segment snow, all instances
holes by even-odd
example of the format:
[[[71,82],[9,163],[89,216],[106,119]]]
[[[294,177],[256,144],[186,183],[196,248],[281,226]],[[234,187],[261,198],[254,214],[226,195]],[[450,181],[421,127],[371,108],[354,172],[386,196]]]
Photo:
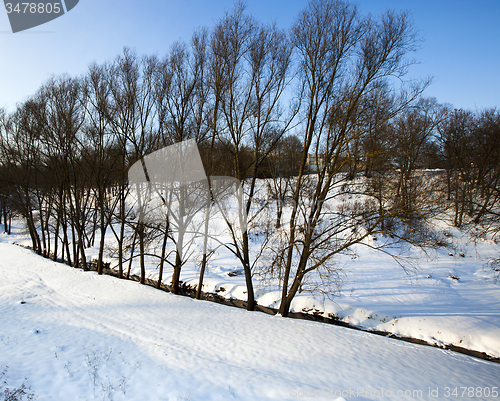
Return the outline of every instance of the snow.
[[[332,316],[348,324],[368,330],[383,331],[399,336],[416,338],[436,345],[452,345],[485,353],[491,356],[500,357],[500,286],[487,262],[498,257],[500,250],[499,244],[491,239],[475,241],[466,233],[446,227],[445,231],[449,237],[450,246],[424,252],[411,247],[395,249],[394,253],[406,258],[412,257],[413,268],[405,270],[390,256],[363,245],[355,245],[349,255],[339,255],[336,262],[339,269],[343,287],[332,296],[326,296],[320,292],[305,291],[293,300],[291,310],[297,312],[319,313],[325,316]],[[221,251],[213,259],[204,283],[204,292],[216,292],[221,296],[246,300],[246,289],[243,275],[230,277],[228,273],[239,268],[234,260]],[[275,308],[279,307],[281,293],[275,285],[271,284],[255,275],[254,280],[256,299],[259,305]],[[182,278],[188,285],[197,286],[199,267],[189,264],[183,269]],[[155,278],[154,267],[149,273]],[[384,241],[383,237],[371,241]],[[311,288],[315,285],[313,276]]]
[[[479,400],[499,398],[500,365],[442,349],[418,345],[336,326],[263,314],[173,295],[133,282],[81,271],[40,257],[27,250],[4,241],[0,245],[0,371],[7,369],[4,379],[14,388],[26,383],[39,400],[291,400],[299,399],[383,400],[444,399],[460,397]],[[450,263],[428,264],[433,278],[426,281],[421,274],[409,284],[397,275],[393,280],[379,281],[387,266],[373,272],[367,262],[347,284],[352,286],[352,294],[340,297],[336,307],[361,324],[382,319],[374,314],[401,315],[394,327],[402,331],[420,328],[430,336],[437,327],[447,333],[467,333],[474,345],[484,343],[485,348],[498,350],[498,304],[490,305],[498,294],[478,271],[471,273],[460,259],[450,259]],[[316,299],[303,296],[297,298],[296,308],[310,305]],[[445,277],[451,264],[462,278],[457,282]],[[464,297],[452,315],[446,303],[454,304],[458,297]],[[260,299],[273,300],[269,292],[262,292]],[[224,279],[229,283],[241,276]],[[428,305],[420,311],[415,305]],[[431,304],[437,300],[443,301],[441,305]]]
[[[500,255],[500,244],[492,238],[475,239],[468,233],[447,225],[438,219],[435,223],[435,230],[449,246],[430,250],[426,253],[413,247],[397,246],[390,251],[410,260],[415,268],[405,270],[390,256],[365,245],[379,245],[388,239],[382,236],[370,237],[365,244],[353,246],[349,254],[338,255],[335,261],[342,284],[340,289],[321,287],[331,291],[333,295],[317,291],[309,292],[306,288],[315,288],[319,281],[317,275],[311,274],[304,286],[305,290],[297,295],[291,304],[291,311],[313,313],[332,317],[362,329],[386,332],[395,336],[410,337],[441,346],[453,345],[500,358],[500,282],[487,262]],[[203,291],[227,298],[246,301],[247,295],[244,275],[239,261],[225,247],[218,247],[208,262]],[[277,309],[280,303],[281,291],[276,279],[268,279],[260,274],[259,269],[265,267],[266,259],[262,258],[254,270],[255,274],[253,279],[256,299],[259,305]],[[200,243],[196,243],[181,273],[181,280],[194,288],[199,284],[200,256],[195,249]],[[18,219],[11,236],[3,236],[5,241],[30,245],[30,240]],[[158,259],[146,257],[146,275],[155,281],[158,276]],[[116,240],[108,229],[106,251],[112,250]],[[172,268],[165,263],[164,283],[168,285],[172,275]],[[86,250],[88,259],[97,259],[98,249],[94,247]],[[140,275],[139,259],[132,264],[132,274]],[[253,248],[257,250],[262,239],[254,235]],[[116,259],[108,254],[106,260],[116,267]],[[210,224],[225,226],[214,217]],[[150,252],[160,254],[159,248]],[[174,249],[174,245],[170,243],[170,250]],[[259,233],[254,227],[252,232]]]
[[[370,248],[390,240],[381,236],[370,236],[364,244],[351,247],[348,254],[335,255],[335,266],[341,286],[336,288],[335,278],[329,282],[314,272],[308,275],[303,285],[303,291],[296,296],[291,305],[291,311],[312,313],[334,318],[363,329],[386,332],[396,336],[411,337],[442,346],[455,346],[484,353],[500,359],[500,281],[488,262],[499,257],[500,247],[498,240],[490,237],[476,238],[465,230],[461,231],[447,224],[445,215],[429,223],[438,239],[449,245],[422,252],[416,247],[397,245],[387,250],[397,255],[410,267],[406,271],[390,256]],[[211,240],[208,247],[214,252],[208,262],[203,287],[205,293],[216,293],[222,297],[247,301],[247,290],[241,264],[229,250],[219,245],[230,240],[224,219],[216,213],[209,218],[212,238],[216,237],[219,242]],[[270,251],[266,249],[253,269],[255,298],[259,305],[277,309],[280,303],[281,289],[276,272],[271,278],[264,272],[270,262]],[[251,215],[250,245],[251,261],[255,261],[265,237],[266,225],[275,220],[275,210],[272,202],[257,215]],[[181,271],[181,280],[194,289],[198,284],[203,240],[199,236],[184,251],[187,260]],[[116,240],[109,228],[106,234],[106,261],[117,267]],[[13,235],[5,240],[29,246],[30,241],[20,222],[16,220]],[[146,276],[154,281],[158,276],[158,258],[146,257]],[[256,203],[265,203],[267,194],[266,180],[259,180],[257,186]],[[202,228],[204,214],[200,213],[191,220],[194,232]],[[168,286],[174,269],[166,262],[162,281]],[[87,260],[97,259],[98,247],[86,249]],[[291,211],[291,207],[284,207],[282,223],[285,228]],[[139,261],[137,257],[132,264],[131,274],[140,275]],[[161,252],[158,243],[147,251],[158,256]],[[235,199],[224,206],[228,209],[238,209]],[[169,240],[167,254],[175,251],[175,245]],[[129,202],[132,209],[136,206],[132,190]],[[184,243],[189,243],[191,239],[187,234]],[[156,210],[154,198],[150,206]],[[158,199],[157,212],[162,211]],[[128,236],[133,236],[129,227]]]
[[[379,255],[374,251],[365,249],[357,264],[355,260],[345,266],[348,278],[343,295],[338,300],[338,304],[343,306],[339,314],[343,319],[361,327],[390,332],[399,335],[421,339],[433,343],[451,344],[500,357],[500,285],[492,279],[491,271],[486,270],[485,261],[497,255],[500,249],[493,241],[477,244],[465,243],[465,238],[457,238],[457,243],[462,245],[463,257],[458,254],[450,256],[448,250],[436,250],[434,254],[420,260],[418,269],[408,275],[385,255]],[[449,276],[459,277],[459,281]]]

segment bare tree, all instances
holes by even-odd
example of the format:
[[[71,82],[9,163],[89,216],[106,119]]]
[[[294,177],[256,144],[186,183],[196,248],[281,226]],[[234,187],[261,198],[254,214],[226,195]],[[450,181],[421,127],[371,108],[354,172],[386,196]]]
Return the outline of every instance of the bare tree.
[[[82,161],[81,130],[85,120],[85,113],[81,101],[81,84],[79,80],[65,77],[49,80],[47,84],[43,86],[41,90],[46,102],[45,118],[40,120],[47,125],[43,136],[44,154],[57,165],[53,166],[61,169],[58,177],[63,194],[63,204],[69,207],[69,212],[65,210],[65,216],[70,218],[73,243],[73,263],[76,267],[80,259],[83,269],[87,270],[87,263],[84,249],[88,247],[87,226],[90,210],[91,195],[89,189],[89,182],[84,174],[81,174]]]
[[[455,110],[441,126],[440,135],[446,161],[448,180],[448,199],[453,203],[454,217],[454,225],[458,227],[471,222],[478,224],[484,220],[484,224],[489,227],[494,227],[491,220],[497,220],[498,216],[495,210],[499,200],[498,194],[499,180],[499,154],[497,145],[500,129],[500,113],[495,110],[486,110],[477,114],[463,110]]]
[[[3,116],[1,143],[2,164],[4,175],[2,180],[11,191],[9,195],[14,197],[15,207],[24,218],[31,238],[33,250],[40,254],[43,252],[42,245],[38,231],[38,227],[35,210],[38,205],[34,196],[38,184],[40,161],[41,157],[39,136],[40,132],[40,127],[35,116],[40,108],[44,108],[43,102],[38,98],[34,97],[18,107],[15,113],[11,117]]]
[[[122,56],[117,58],[111,67],[108,76],[110,87],[109,120],[118,142],[123,152],[123,169],[120,181],[118,216],[120,223],[120,231],[116,235],[118,244],[119,274],[123,274],[123,246],[128,214],[126,200],[129,191],[126,168],[134,162],[140,159],[154,148],[155,140],[154,116],[156,111],[155,104],[155,74],[158,62],[155,57],[144,57],[141,61],[134,52],[126,48]],[[140,250],[139,254],[141,273],[141,283],[145,283],[145,227],[142,221],[138,221],[134,228],[137,232]]]
[[[116,208],[120,198],[110,196],[110,191],[119,179],[124,169],[123,151],[120,147],[116,137],[113,133],[111,120],[113,116],[109,106],[111,90],[109,80],[107,76],[107,66],[100,66],[96,64],[92,64],[84,81],[82,99],[82,103],[86,111],[87,120],[85,128],[85,134],[82,145],[82,156],[87,160],[87,165],[83,172],[88,172],[96,206],[96,213],[95,217],[99,219],[99,227],[100,235],[97,265],[98,274],[103,274],[103,261],[106,232],[111,223]]]
[[[290,135],[281,139],[278,143],[274,152],[272,152],[268,158],[267,163],[271,179],[267,181],[268,193],[269,198],[275,200],[276,204],[276,219],[275,228],[280,228],[282,223],[282,216],[285,205],[293,198],[292,190],[294,178],[298,173],[300,165],[303,148],[302,143],[298,137],[294,135]]]
[[[386,215],[396,215],[398,205],[387,204],[382,217],[368,197],[365,202],[343,202],[338,208],[332,203],[336,199],[348,198],[348,194],[365,192],[360,184],[347,185],[343,171],[350,158],[358,156],[350,151],[353,144],[360,141],[364,132],[360,130],[357,120],[363,97],[380,86],[383,81],[393,84],[392,77],[403,78],[410,63],[404,58],[407,52],[415,48],[417,41],[407,15],[388,12],[377,21],[370,18],[361,18],[353,5],[342,1],[311,1],[292,28],[292,37],[301,61],[301,80],[304,93],[304,149],[294,192],[294,206],[291,215],[288,231],[283,233],[286,237],[286,244],[279,258],[283,265],[283,283],[281,304],[278,312],[285,316],[296,293],[301,290],[303,281],[308,273],[323,269],[326,275],[334,273],[333,256],[348,249],[379,229],[381,220]],[[392,117],[405,108],[423,89],[414,87],[407,92],[401,91],[391,108]],[[306,164],[311,152],[318,162],[317,174],[312,177],[306,175]]]
[[[14,192],[13,183],[6,179],[9,175],[7,171],[9,169],[8,156],[7,156],[10,149],[8,145],[8,137],[11,130],[12,129],[11,118],[2,107],[0,110],[0,170],[1,168],[0,179],[0,221],[3,221],[4,229],[5,233],[10,234],[11,221],[13,212],[13,194]]]
[[[207,32],[202,30],[194,34],[191,48],[180,42],[174,44],[166,58],[159,66],[157,70],[157,80],[156,99],[158,112],[159,142],[161,146],[165,146],[193,139],[198,143],[205,141],[209,128],[205,120],[207,109],[208,86],[205,79],[207,60],[206,48],[207,44]],[[177,214],[166,214],[169,221],[169,234],[176,244],[176,259],[173,266],[174,270],[171,282],[171,291],[177,294],[179,290],[181,269],[186,257],[183,248],[189,244],[185,242],[185,232],[196,210],[189,210],[182,206],[183,213]],[[195,205],[189,199],[198,191],[195,187],[186,186],[180,189],[169,187],[169,195],[179,195],[178,201],[183,205]],[[166,207],[172,203],[172,199],[165,199]]]
[[[405,212],[412,215],[421,214],[424,208],[416,204],[418,202],[422,203],[429,199],[434,188],[430,187],[428,180],[423,179],[422,173],[417,177],[417,169],[423,168],[423,158],[425,149],[436,134],[436,129],[446,116],[447,108],[439,105],[435,99],[420,99],[415,106],[405,111],[402,115],[395,119],[393,135],[393,149],[395,164],[399,171],[399,175],[396,196]]]
[[[249,232],[256,223],[261,207],[254,202],[257,179],[264,160],[275,148],[281,137],[290,129],[296,110],[284,113],[280,108],[280,100],[290,82],[292,48],[286,35],[274,26],[259,26],[253,18],[245,15],[243,4],[237,3],[232,13],[226,15],[215,27],[212,39],[212,75],[215,79],[217,115],[221,118],[214,117],[214,121],[219,123],[218,136],[233,157],[234,177],[241,181],[250,176],[246,192],[245,213],[250,219],[240,239],[235,235],[229,248],[241,262],[245,275],[247,290],[247,310],[254,310],[255,301],[252,279],[252,268],[257,260],[250,260]],[[245,154],[252,155],[245,159]],[[253,205],[257,210],[252,210]]]

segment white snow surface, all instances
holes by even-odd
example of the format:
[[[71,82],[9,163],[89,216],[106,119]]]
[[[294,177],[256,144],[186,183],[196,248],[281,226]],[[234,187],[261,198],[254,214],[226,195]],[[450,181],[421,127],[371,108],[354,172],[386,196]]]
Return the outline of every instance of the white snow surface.
[[[499,399],[500,365],[442,349],[423,346],[331,325],[266,315],[165,293],[137,283],[71,268],[40,257],[25,249],[2,241],[0,245],[0,372],[9,367],[4,378],[10,386],[19,387],[24,381],[39,400],[281,400],[308,399],[375,400],[449,399],[454,398],[480,400]],[[384,281],[379,278],[378,259],[374,255],[350,280],[354,291],[342,310],[366,325],[366,314],[399,312],[402,330],[408,327],[431,335],[437,327],[448,332],[480,337],[472,343],[484,342],[486,348],[498,351],[498,304],[490,305],[499,292],[487,287],[481,287],[481,277],[464,274],[462,265],[456,265],[456,273],[468,279],[477,277],[477,281],[454,283],[441,275],[449,266],[435,265],[430,283],[419,287],[420,278],[410,285],[391,277]],[[458,297],[464,297],[451,314],[447,304],[435,305],[436,298],[454,304]],[[297,303],[308,304],[307,297],[299,297]],[[363,309],[369,303],[365,298],[374,300],[370,309]]]
[[[297,312],[319,313],[325,316],[333,316],[351,325],[369,330],[383,331],[399,336],[416,338],[438,345],[453,345],[485,353],[491,356],[500,357],[500,281],[487,262],[500,256],[500,245],[491,239],[475,241],[468,234],[447,226],[445,231],[450,237],[450,247],[431,250],[426,253],[412,247],[393,249],[393,254],[408,258],[413,266],[405,271],[391,256],[363,245],[353,246],[351,255],[339,255],[336,263],[340,270],[341,289],[328,298],[318,292],[304,292],[296,296],[292,303],[291,310]],[[211,292],[217,291],[221,296],[246,300],[244,276],[230,277],[226,274],[238,267],[215,257],[203,290]],[[261,305],[278,308],[281,293],[264,281],[260,282],[256,276],[256,300]],[[190,285],[197,285],[197,268],[184,271],[182,278]],[[374,246],[385,239],[379,236],[368,240]],[[313,277],[311,287],[315,285]]]
[[[398,245],[389,251],[406,259],[416,268],[404,271],[392,257],[371,248],[389,240],[381,236],[371,236],[364,243],[351,247],[350,253],[337,255],[335,261],[341,283],[339,290],[320,281],[317,274],[310,274],[303,284],[304,290],[295,297],[290,311],[314,313],[336,318],[352,325],[366,330],[383,331],[394,335],[419,339],[441,346],[452,345],[484,353],[500,359],[500,272],[492,269],[488,262],[500,258],[500,244],[497,238],[476,238],[468,232],[457,229],[437,220],[434,224],[434,230],[448,246],[430,250],[426,253],[415,247]],[[244,275],[239,261],[225,247],[219,247],[209,260],[202,291],[209,293],[216,293],[221,296],[246,301],[247,295]],[[268,262],[264,256],[254,270],[253,280],[256,300],[260,305],[278,309],[280,301],[280,283],[275,279],[267,279],[260,274]],[[201,257],[196,247],[181,272],[181,281],[194,288],[198,285]],[[30,246],[30,241],[22,222],[16,219],[12,236],[1,235],[0,240]],[[158,276],[158,258],[146,257],[146,276],[155,281]],[[162,282],[169,284],[174,270],[166,263]],[[116,242],[110,230],[106,234],[107,250],[112,249]],[[97,259],[98,249],[94,247],[86,250],[87,259]],[[139,261],[137,257],[132,264],[131,274],[140,275]],[[258,248],[260,238],[254,235],[252,242],[254,248]],[[116,259],[108,254],[106,260],[116,267]],[[319,285],[328,295],[318,291],[307,291]],[[158,247],[149,252],[160,254]],[[171,251],[175,245],[170,244]]]
[[[317,275],[311,274],[304,284],[304,291],[296,296],[292,302],[291,311],[317,313],[336,318],[353,326],[368,330],[383,331],[398,336],[415,338],[437,345],[452,345],[484,353],[500,359],[500,275],[488,265],[489,261],[500,258],[500,243],[492,239],[474,239],[470,234],[451,227],[435,228],[442,231],[449,246],[430,250],[426,253],[414,247],[395,247],[391,252],[408,260],[411,266],[405,270],[389,255],[373,249],[366,245],[376,246],[387,239],[381,236],[369,238],[366,242],[352,247],[350,254],[338,255],[336,259],[341,285],[340,291],[332,288],[331,294],[307,290],[322,284]],[[202,291],[218,294],[223,297],[247,301],[245,280],[240,263],[225,248],[219,248],[209,261]],[[253,278],[256,300],[259,305],[275,308],[279,307],[281,292],[276,280],[267,280],[260,277],[257,270]],[[199,261],[190,260],[182,269],[181,280],[194,288],[198,285],[199,273]],[[157,260],[150,260],[147,269],[147,276],[155,281],[158,277]],[[164,283],[169,284],[173,269],[165,267]],[[88,258],[97,258],[98,249],[87,249]],[[140,276],[139,261],[133,264],[132,273]],[[110,258],[112,266],[117,264]]]

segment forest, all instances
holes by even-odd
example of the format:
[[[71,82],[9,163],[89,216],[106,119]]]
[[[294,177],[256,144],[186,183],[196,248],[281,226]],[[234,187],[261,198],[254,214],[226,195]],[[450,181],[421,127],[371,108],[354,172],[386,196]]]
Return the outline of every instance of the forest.
[[[405,242],[422,248],[441,246],[432,231],[432,219],[443,219],[453,226],[482,235],[500,233],[500,113],[497,109],[461,110],[422,95],[433,79],[407,79],[421,41],[408,13],[389,11],[378,18],[362,15],[349,1],[311,0],[288,31],[261,22],[246,13],[244,5],[238,3],[212,27],[197,30],[189,43],[175,42],[164,55],[139,55],[128,47],[114,59],[102,64],[92,63],[82,77],[53,76],[11,113],[0,109],[0,218],[8,234],[13,217],[23,218],[34,252],[88,271],[92,262],[103,275],[111,247],[119,278],[127,277],[132,260],[140,263],[142,284],[146,279],[146,260],[153,257],[158,267],[158,287],[163,283],[175,294],[182,292],[182,267],[193,257],[201,262],[197,297],[201,296],[203,275],[217,246],[232,252],[245,277],[248,311],[255,308],[253,278],[256,271],[278,281],[281,291],[280,315],[287,316],[291,303],[309,275],[316,274],[325,281],[321,291],[334,291],[337,269],[334,258],[376,234],[386,239],[378,250],[390,253],[390,245]],[[216,177],[230,177],[244,191],[237,202],[247,219],[237,230],[224,210],[208,210],[204,221],[219,221],[210,238],[217,244],[194,248],[202,236],[182,232],[179,216],[164,210],[162,219],[141,219],[137,210],[138,192],[129,180],[129,169],[157,150],[194,139],[205,170],[207,192],[214,199]],[[192,210],[180,213],[199,225],[198,214],[206,212],[193,203]],[[190,191],[196,196],[198,187],[173,186],[174,196]],[[85,250],[96,245],[99,250],[97,261],[89,261]],[[172,278],[163,274],[168,267]]]

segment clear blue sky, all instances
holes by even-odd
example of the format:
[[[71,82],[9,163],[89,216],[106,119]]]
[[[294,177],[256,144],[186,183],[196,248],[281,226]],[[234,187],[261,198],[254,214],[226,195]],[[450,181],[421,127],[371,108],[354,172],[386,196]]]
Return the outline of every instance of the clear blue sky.
[[[6,11],[0,7],[0,106],[12,111],[16,104],[35,92],[49,76],[65,73],[75,76],[83,74],[92,61],[103,62],[115,58],[126,46],[135,49],[138,54],[164,54],[175,40],[182,39],[189,42],[193,30],[201,26],[210,27],[233,6],[234,0],[141,0],[81,0],[74,9],[62,17],[28,31],[12,34]],[[410,70],[411,77],[434,75],[435,81],[425,94],[436,98],[443,103],[449,103],[457,108],[480,109],[488,107],[500,107],[500,0],[354,0],[364,14],[378,15],[386,9],[410,10],[415,26],[424,38],[423,48],[414,55],[421,63]],[[248,12],[264,22],[274,21],[282,28],[289,27],[299,12],[307,5],[307,0],[247,0]]]

